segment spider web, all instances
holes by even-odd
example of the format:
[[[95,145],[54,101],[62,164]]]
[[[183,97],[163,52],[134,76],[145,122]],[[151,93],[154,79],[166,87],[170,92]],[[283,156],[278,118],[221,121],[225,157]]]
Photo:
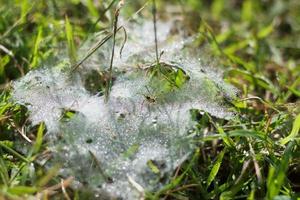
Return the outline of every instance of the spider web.
[[[160,22],[158,26],[158,34],[161,44],[160,48],[164,53],[160,61],[172,66],[176,66],[184,71],[189,78],[180,88],[161,92],[159,86],[164,83],[159,79],[151,78],[140,65],[149,66],[153,61],[155,52],[148,48],[153,45],[144,42],[153,36],[145,34],[152,31],[152,25],[149,21],[142,24],[125,24],[129,37],[124,49],[122,58],[117,56],[114,65],[116,79],[113,85],[107,103],[102,95],[90,93],[84,86],[84,80],[89,72],[107,70],[111,47],[110,42],[106,44],[93,55],[72,76],[68,71],[69,65],[64,60],[54,67],[46,66],[30,72],[23,78],[14,83],[13,99],[18,103],[26,106],[30,113],[30,118],[33,125],[44,121],[47,127],[50,147],[55,157],[52,163],[59,162],[64,165],[60,173],[64,176],[74,176],[77,182],[74,187],[88,187],[101,197],[105,193],[112,197],[121,197],[125,199],[139,199],[143,197],[145,191],[151,191],[160,189],[170,180],[171,174],[177,166],[188,158],[195,148],[193,140],[196,122],[191,119],[190,110],[199,109],[219,118],[231,118],[235,115],[229,111],[223,98],[234,97],[236,90],[222,80],[222,74],[213,70],[211,66],[203,65],[199,59],[202,55],[192,47],[193,38],[179,41],[180,36],[173,36],[175,42],[169,42],[168,31],[171,27],[169,23]],[[93,45],[94,41],[104,37],[100,34],[95,36],[86,42],[79,51],[83,54]],[[75,116],[67,120],[61,120],[64,110],[76,110]],[[150,102],[146,97],[152,95],[154,100]],[[116,49],[121,49],[120,38]]]

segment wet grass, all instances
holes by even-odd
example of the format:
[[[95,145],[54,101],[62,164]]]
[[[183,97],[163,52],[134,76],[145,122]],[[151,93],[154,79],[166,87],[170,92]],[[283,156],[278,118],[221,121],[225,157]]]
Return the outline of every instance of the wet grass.
[[[167,1],[157,0],[157,15],[161,18],[168,18],[168,10],[183,12],[179,19],[184,23],[181,29],[185,29],[186,35],[197,34],[199,38],[196,45],[200,48],[208,48],[218,63],[219,67],[225,70],[225,80],[240,89],[239,99],[229,100],[238,116],[231,121],[217,119],[205,113],[197,116],[199,132],[203,133],[202,137],[195,139],[195,143],[199,146],[190,159],[175,171],[171,182],[159,191],[145,195],[150,199],[294,199],[300,198],[300,152],[299,148],[300,110],[300,36],[300,4],[298,0],[273,0],[260,1],[256,0],[232,1],[218,0],[211,1],[189,0],[178,0],[172,8]],[[52,158],[47,147],[47,142],[42,139],[46,132],[44,124],[31,128],[26,108],[13,104],[10,100],[11,87],[10,82],[22,76],[32,69],[38,68],[50,58],[61,54],[62,43],[66,43],[69,50],[69,56],[72,64],[77,59],[76,49],[91,33],[111,27],[117,2],[106,1],[98,4],[91,0],[55,1],[0,0],[0,81],[1,85],[0,110],[0,199],[22,199],[32,197],[43,197],[47,199],[83,199],[93,198],[88,191],[77,191],[69,187],[73,178],[65,179],[58,177],[59,165],[45,171],[42,161]],[[127,1],[128,5],[122,8],[121,15],[130,16],[144,5],[146,1]],[[151,15],[151,0],[146,8]],[[217,133],[212,136],[207,133]]]

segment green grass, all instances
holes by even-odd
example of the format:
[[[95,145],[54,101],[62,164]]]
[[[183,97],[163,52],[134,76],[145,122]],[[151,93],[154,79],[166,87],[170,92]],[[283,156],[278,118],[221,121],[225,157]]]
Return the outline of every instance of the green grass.
[[[300,2],[296,0],[246,0],[242,1],[236,0],[227,1],[223,0],[206,1],[202,0],[179,0],[175,2],[183,12],[185,29],[191,34],[196,34],[200,36],[196,43],[200,47],[208,47],[218,61],[220,68],[225,70],[225,79],[240,90],[239,98],[232,103],[237,114],[236,119],[228,121],[216,119],[206,113],[199,120],[198,129],[202,132],[206,131],[217,132],[219,135],[198,138],[195,142],[199,147],[191,158],[178,168],[169,184],[155,193],[147,193],[147,199],[283,199],[295,199],[300,198],[300,148],[299,144],[300,114],[300,12]],[[107,16],[113,16],[115,7],[110,5],[111,1],[98,1],[106,3],[95,4],[90,0],[83,4],[80,0],[58,1],[0,0],[0,84],[1,88],[0,107],[0,199],[22,199],[34,196],[49,199],[74,198],[87,200],[90,194],[84,191],[76,191],[69,187],[71,179],[63,180],[58,175],[59,165],[47,171],[38,160],[50,158],[47,147],[47,142],[42,140],[45,133],[44,123],[32,128],[27,120],[28,114],[25,108],[14,104],[10,99],[11,88],[10,83],[25,74],[30,70],[41,66],[54,56],[61,54],[61,44],[65,42],[71,63],[77,60],[76,49],[91,33],[110,27],[112,23]],[[144,5],[145,1],[128,1],[121,14],[129,16]],[[163,1],[157,0],[159,16],[164,16],[167,5],[176,1]]]

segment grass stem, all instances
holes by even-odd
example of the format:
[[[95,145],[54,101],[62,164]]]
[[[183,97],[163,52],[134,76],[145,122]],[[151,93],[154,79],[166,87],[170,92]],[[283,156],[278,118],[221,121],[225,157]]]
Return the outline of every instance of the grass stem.
[[[157,65],[159,65],[159,60],[158,45],[157,29],[157,21],[156,14],[157,16],[156,0],[153,0],[152,9],[153,20],[154,32],[155,47],[156,59]]]

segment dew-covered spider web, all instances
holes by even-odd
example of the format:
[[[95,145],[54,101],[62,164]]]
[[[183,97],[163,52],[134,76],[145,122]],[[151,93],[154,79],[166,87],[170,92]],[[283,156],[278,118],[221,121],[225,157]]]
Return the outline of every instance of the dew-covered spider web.
[[[58,162],[63,164],[61,175],[66,176],[74,176],[76,180],[74,187],[81,187],[90,188],[95,194],[95,198],[118,197],[125,199],[143,199],[145,191],[153,191],[161,189],[169,180],[175,168],[188,158],[195,149],[193,140],[196,135],[195,128],[196,123],[191,116],[191,110],[199,110],[204,111],[215,117],[228,119],[234,115],[224,101],[235,96],[235,89],[223,81],[222,74],[201,61],[204,55],[193,46],[194,38],[182,39],[179,33],[175,35],[170,33],[172,28],[172,23],[158,22],[158,28],[159,48],[161,55],[159,67],[155,64],[155,54],[152,22],[136,22],[130,23],[122,22],[127,31],[128,37],[121,56],[116,53],[114,65],[114,78],[107,102],[101,90],[91,90],[87,85],[98,85],[97,81],[108,69],[113,41],[109,41],[100,48],[73,73],[68,62],[63,60],[53,66],[44,66],[30,72],[25,76],[14,83],[13,99],[18,103],[27,107],[30,113],[30,119],[33,125],[43,122],[47,125],[47,138],[54,157],[52,163]],[[78,55],[84,57],[90,48],[105,35],[99,33],[87,40],[78,51]],[[124,38],[120,32],[117,39],[116,52],[120,51]],[[73,115],[65,118],[66,113]],[[91,78],[91,73],[97,77]]]

